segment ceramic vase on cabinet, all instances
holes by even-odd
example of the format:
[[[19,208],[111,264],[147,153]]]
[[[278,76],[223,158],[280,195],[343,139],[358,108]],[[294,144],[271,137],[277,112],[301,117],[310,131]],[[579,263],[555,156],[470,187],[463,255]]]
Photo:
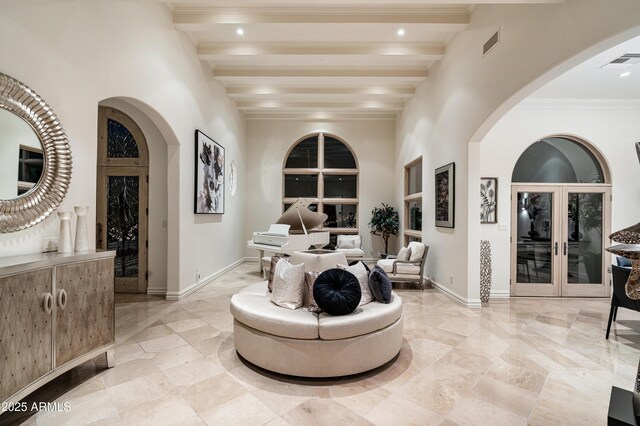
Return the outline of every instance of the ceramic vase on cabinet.
[[[72,212],[57,212],[60,220],[59,234],[58,241],[58,253],[69,253],[73,252],[73,244],[71,230],[70,220],[73,214]]]
[[[75,206],[74,208],[77,218],[76,226],[75,243],[75,252],[81,252],[89,250],[87,224],[86,218],[88,211],[89,207]]]

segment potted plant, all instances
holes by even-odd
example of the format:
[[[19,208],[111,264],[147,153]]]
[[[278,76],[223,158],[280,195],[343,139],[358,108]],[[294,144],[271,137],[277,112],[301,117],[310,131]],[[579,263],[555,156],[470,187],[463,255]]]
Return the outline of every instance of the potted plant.
[[[371,227],[371,234],[381,236],[385,244],[385,254],[388,253],[388,244],[389,238],[393,235],[398,235],[399,227],[399,215],[395,208],[383,203],[382,204],[382,208],[376,207],[372,211],[372,218],[368,225]]]

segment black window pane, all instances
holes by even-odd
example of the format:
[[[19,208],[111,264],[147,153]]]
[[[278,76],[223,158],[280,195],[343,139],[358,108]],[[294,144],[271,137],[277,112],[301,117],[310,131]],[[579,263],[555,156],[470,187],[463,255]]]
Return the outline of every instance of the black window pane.
[[[318,212],[318,208],[317,204],[309,204],[308,209],[314,212]],[[283,212],[287,210],[293,204],[288,203],[285,203]]]
[[[325,227],[332,228],[357,228],[357,205],[329,205],[325,204],[323,208],[324,213],[328,216],[327,220],[324,224]]]
[[[19,155],[18,180],[24,182],[37,183],[39,180],[42,174],[44,163],[43,153],[34,151],[27,149],[19,148]]]
[[[408,186],[407,191],[408,189],[407,195],[415,194],[422,192],[422,163],[411,166],[408,170]]]
[[[412,230],[421,231],[422,229],[422,201],[413,201],[408,203],[408,210],[409,214],[408,221],[408,229]]]
[[[297,175],[285,175],[285,198],[304,197],[316,198],[317,196],[318,175]]]
[[[357,198],[357,175],[324,175],[324,198]]]
[[[133,136],[125,126],[114,120],[108,118],[107,156],[110,158],[139,158],[139,153],[137,144]]]
[[[139,176],[109,176],[108,180],[107,241],[108,250],[116,250],[115,265],[115,277],[138,277],[138,260],[139,202]]]
[[[325,136],[324,141],[324,168],[345,168],[356,169],[356,162],[354,156],[346,145],[340,141],[334,138]]]
[[[285,167],[288,168],[318,168],[318,136],[313,136],[298,143],[292,150],[287,159]]]
[[[517,161],[512,177],[512,182],[572,183],[604,183],[604,176],[598,160],[582,145],[572,140],[558,137],[559,138],[546,138],[535,143],[526,149]]]

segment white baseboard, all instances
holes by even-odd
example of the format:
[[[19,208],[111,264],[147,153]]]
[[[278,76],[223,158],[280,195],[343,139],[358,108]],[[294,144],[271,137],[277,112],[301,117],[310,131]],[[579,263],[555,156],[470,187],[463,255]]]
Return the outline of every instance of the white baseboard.
[[[166,300],[171,301],[176,301],[180,300],[184,298],[228,272],[228,271],[245,262],[247,258],[242,258],[207,277],[198,283],[195,283],[184,289],[178,292],[174,292],[166,291]]]
[[[490,300],[491,298],[498,299],[509,299],[510,297],[510,291],[508,290],[492,290],[490,293]]]
[[[150,295],[156,295],[165,296],[167,292],[167,289],[163,287],[148,287],[147,290],[147,294]]]
[[[435,281],[427,277],[428,282],[432,284],[434,288],[438,289],[448,297],[454,301],[468,308],[474,309],[481,308],[481,303],[480,299],[468,299],[463,297],[457,293]]]

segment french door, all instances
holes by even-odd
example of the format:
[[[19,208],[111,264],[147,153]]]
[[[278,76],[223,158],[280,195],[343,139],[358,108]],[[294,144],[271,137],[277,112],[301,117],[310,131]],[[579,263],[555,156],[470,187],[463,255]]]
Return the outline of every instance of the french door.
[[[610,234],[610,185],[541,185],[513,185],[511,199],[512,208],[511,245],[511,296],[591,297],[608,297],[610,288],[607,277],[607,266],[610,262],[608,253],[604,251],[605,238]]]

